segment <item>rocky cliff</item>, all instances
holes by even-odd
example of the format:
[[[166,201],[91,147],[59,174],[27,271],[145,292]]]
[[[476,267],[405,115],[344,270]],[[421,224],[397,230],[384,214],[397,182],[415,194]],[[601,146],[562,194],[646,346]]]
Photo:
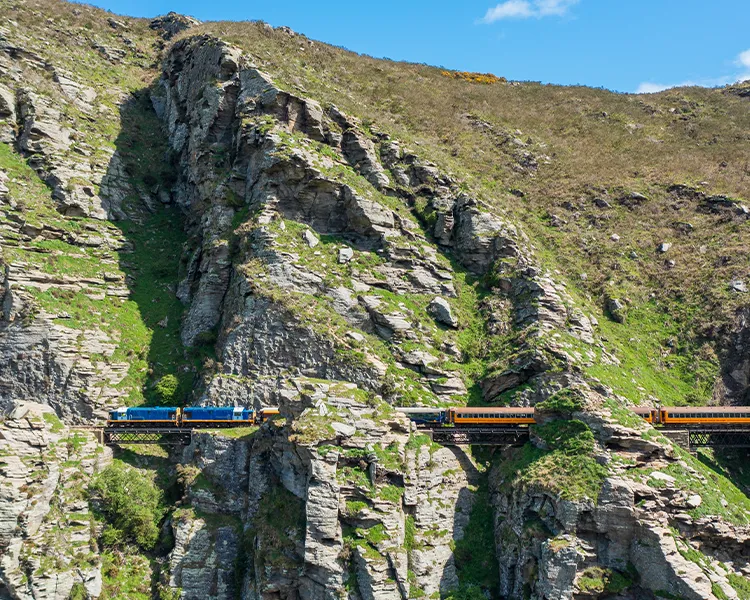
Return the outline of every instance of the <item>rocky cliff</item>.
[[[3,494],[0,506],[0,571],[2,579],[1,595],[28,598],[69,598],[74,588],[86,596],[97,597],[101,594],[102,582],[96,524],[89,509],[87,487],[93,474],[106,466],[111,459],[111,450],[96,443],[93,434],[85,431],[72,431],[61,422],[49,406],[28,403],[19,405],[5,417],[0,436],[0,469],[3,479]]]
[[[285,599],[502,598],[748,598],[750,501],[731,456],[686,453],[626,410],[634,402],[742,402],[747,390],[746,329],[735,256],[721,262],[715,240],[729,236],[741,248],[747,212],[739,196],[744,189],[728,163],[722,180],[738,197],[658,180],[643,195],[629,181],[573,183],[563,192],[553,186],[584,170],[574,146],[511,106],[537,89],[354,56],[265,24],[213,25],[173,14],[148,22],[60,2],[15,2],[0,30],[0,214],[2,218],[3,310],[0,326],[0,388],[3,494],[0,503],[0,597]],[[86,433],[68,427],[101,422],[110,407],[142,403],[280,406],[281,417],[257,429],[202,432],[185,448],[125,448],[114,459]],[[441,448],[391,407],[465,405],[534,405],[543,418],[523,449]],[[680,113],[694,127],[688,136],[666,107],[634,108],[615,95],[595,99],[580,89],[575,119],[591,119],[597,101],[663,119],[688,156],[714,156],[699,140],[716,122],[700,115],[736,112],[744,97],[717,92]],[[732,279],[698,300],[687,276],[679,296],[672,294],[678,270],[699,268],[662,239],[653,260],[643,250],[665,231],[648,230],[650,219],[666,209],[680,213],[678,248],[699,245],[712,277]],[[406,72],[413,87],[427,86],[420,123],[413,120],[408,88],[395,85]],[[448,81],[456,119],[445,124],[432,114]],[[368,86],[377,79],[397,86],[379,94],[390,106],[369,104]],[[612,222],[642,237],[627,255]],[[508,113],[496,113],[483,85],[508,98]],[[533,137],[496,122],[500,117],[538,128]],[[487,116],[457,109],[467,100],[484,103]],[[494,180],[478,179],[469,164],[487,167]],[[728,156],[740,143],[717,131]],[[370,75],[366,83],[353,78],[352,61]],[[645,158],[620,140],[635,165]],[[612,248],[595,241],[607,232]],[[547,206],[548,195],[567,212]]]

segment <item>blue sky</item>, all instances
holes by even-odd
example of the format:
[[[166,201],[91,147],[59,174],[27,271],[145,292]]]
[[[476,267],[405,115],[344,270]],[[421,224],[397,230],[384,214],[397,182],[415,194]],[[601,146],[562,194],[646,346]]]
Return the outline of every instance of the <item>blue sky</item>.
[[[183,0],[97,0],[92,3],[120,14],[150,17],[173,10],[204,20],[263,20],[275,26],[287,25],[308,37],[378,57],[427,63],[453,69],[489,72],[512,79],[595,86],[626,92],[654,91],[675,85],[722,85],[750,77],[750,0],[500,0],[466,0],[459,2],[416,0],[382,0],[378,2],[286,0],[270,2]]]

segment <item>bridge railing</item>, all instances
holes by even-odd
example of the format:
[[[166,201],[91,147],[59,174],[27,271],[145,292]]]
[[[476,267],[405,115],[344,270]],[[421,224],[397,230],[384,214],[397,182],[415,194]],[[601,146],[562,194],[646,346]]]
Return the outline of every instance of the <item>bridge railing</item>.
[[[103,432],[104,440],[104,444],[149,444],[172,445],[186,445],[191,443],[192,439],[192,429],[162,428],[140,428],[136,429],[116,428],[105,428]]]

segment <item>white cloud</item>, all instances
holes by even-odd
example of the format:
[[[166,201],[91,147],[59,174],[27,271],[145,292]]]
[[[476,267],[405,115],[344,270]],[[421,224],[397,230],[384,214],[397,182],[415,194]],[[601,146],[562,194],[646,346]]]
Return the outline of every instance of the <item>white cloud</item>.
[[[641,94],[645,94],[656,93],[674,86],[655,83],[643,82],[638,87],[635,93]]]
[[[561,16],[565,15],[570,7],[577,3],[580,0],[536,0],[537,10],[539,16],[546,16],[550,15]]]
[[[499,20],[507,18],[527,18],[533,15],[533,11],[530,3],[525,0],[509,0],[487,10],[482,22],[487,23],[492,23]]]
[[[488,24],[493,23],[499,20],[510,18],[541,18],[547,16],[564,16],[573,5],[577,4],[580,0],[508,0],[488,9],[485,15],[479,22]]]
[[[656,93],[668,89],[675,87],[686,87],[690,86],[711,87],[722,86],[747,80],[750,80],[750,48],[738,55],[735,61],[736,65],[743,68],[743,71],[732,74],[719,77],[696,80],[689,80],[678,83],[670,84],[665,84],[650,82],[642,82],[638,87],[635,93],[642,94]]]
[[[750,49],[748,49],[738,55],[736,62],[738,65],[748,69],[750,69]]]

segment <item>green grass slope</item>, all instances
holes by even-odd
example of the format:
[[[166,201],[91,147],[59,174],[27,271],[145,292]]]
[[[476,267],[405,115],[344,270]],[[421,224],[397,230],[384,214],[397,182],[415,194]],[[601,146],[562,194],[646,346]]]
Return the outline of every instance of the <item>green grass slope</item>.
[[[741,206],[750,200],[749,158],[750,120],[747,99],[732,89],[679,88],[653,95],[616,94],[602,89],[554,86],[446,71],[437,67],[375,59],[253,22],[207,23],[182,34],[211,33],[241,47],[282,86],[359,116],[367,127],[387,132],[409,144],[413,150],[457,176],[467,188],[522,224],[533,239],[539,259],[567,284],[582,305],[599,310],[604,318],[607,298],[623,299],[630,315],[627,324],[602,323],[602,331],[625,368],[600,368],[594,373],[637,402],[655,396],[667,403],[703,403],[709,399],[725,334],[745,296],[730,289],[730,282],[747,276],[750,230]],[[663,241],[672,245],[665,254],[656,250]],[[718,203],[706,198],[725,195]]]

